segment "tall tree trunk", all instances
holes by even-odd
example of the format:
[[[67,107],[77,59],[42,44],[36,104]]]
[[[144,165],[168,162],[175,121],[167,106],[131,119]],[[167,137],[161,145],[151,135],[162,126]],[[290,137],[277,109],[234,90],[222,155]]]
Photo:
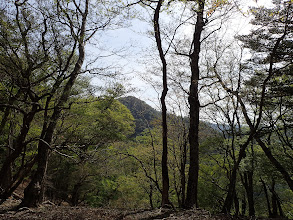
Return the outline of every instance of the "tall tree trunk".
[[[284,212],[283,212],[281,204],[280,199],[281,198],[277,197],[277,204],[279,211],[279,216],[281,217],[285,217]]]
[[[47,130],[47,133],[45,138],[39,141],[38,147],[37,164],[38,166],[36,171],[32,178],[31,182],[25,190],[24,193],[24,199],[20,205],[22,207],[32,207],[36,206],[43,201],[44,194],[45,188],[44,186],[45,176],[47,169],[49,146],[48,146],[51,142],[55,126],[53,129],[53,127],[49,130]]]
[[[164,52],[163,51],[161,38],[160,34],[160,30],[159,19],[160,11],[163,1],[164,0],[159,0],[156,7],[154,15],[154,28],[155,36],[157,47],[162,64],[163,84],[163,89],[161,97],[162,115],[162,136],[163,142],[162,163],[162,180],[163,184],[162,191],[162,207],[163,207],[168,204],[170,204],[169,197],[169,185],[168,164],[168,153],[167,132],[167,112],[166,103],[165,101],[168,90],[167,83],[167,65]]]
[[[197,20],[195,26],[194,34],[193,39],[193,51],[190,55],[191,78],[189,95],[188,99],[190,107],[189,117],[190,117],[189,139],[190,149],[190,162],[188,178],[187,192],[185,204],[186,208],[190,208],[194,206],[198,207],[198,184],[199,162],[199,138],[198,134],[199,130],[199,116],[200,106],[198,92],[199,74],[200,76],[199,63],[199,58],[201,42],[201,35],[204,25],[203,15],[205,3],[205,0],[199,0],[198,3],[197,16]]]

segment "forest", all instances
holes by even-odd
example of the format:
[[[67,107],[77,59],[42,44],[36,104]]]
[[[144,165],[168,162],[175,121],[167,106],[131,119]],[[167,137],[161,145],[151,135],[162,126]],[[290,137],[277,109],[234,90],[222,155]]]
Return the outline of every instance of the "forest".
[[[0,213],[9,209],[4,205],[12,201],[16,204],[10,210],[21,210],[39,207],[46,203],[62,207],[83,207],[87,210],[146,210],[171,209],[173,214],[179,210],[207,213],[210,217],[218,214],[243,219],[272,218],[293,219],[293,0],[270,0],[261,5],[259,0],[32,0],[0,0]],[[130,35],[138,35],[140,40],[123,48],[121,30],[125,30]],[[128,82],[139,75],[140,83],[150,86],[137,97],[139,88]],[[111,44],[110,33],[117,33],[121,45]],[[155,101],[156,108],[147,100],[154,92],[158,97]],[[114,219],[103,216],[91,219]],[[90,219],[83,216],[75,219]],[[135,45],[142,47],[140,52]],[[142,219],[160,219],[154,217]],[[192,217],[188,219],[204,219]],[[125,63],[124,59],[132,60]]]

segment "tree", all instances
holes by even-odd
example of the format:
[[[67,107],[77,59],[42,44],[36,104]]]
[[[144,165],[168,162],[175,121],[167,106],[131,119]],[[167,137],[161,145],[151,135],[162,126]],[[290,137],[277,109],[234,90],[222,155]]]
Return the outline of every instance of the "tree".
[[[216,20],[229,13],[234,5],[226,1],[215,1],[211,2],[199,1],[185,1],[179,2],[173,1],[169,1],[168,7],[172,9],[172,2],[176,6],[182,6],[180,13],[176,13],[178,20],[169,23],[169,26],[164,28],[164,35],[168,45],[166,46],[171,61],[173,56],[176,64],[168,63],[170,69],[172,69],[168,77],[177,90],[176,91],[180,90],[187,94],[188,98],[190,123],[189,124],[189,148],[190,146],[189,178],[187,186],[186,207],[198,206],[196,197],[197,191],[199,163],[198,149],[199,145],[198,141],[199,113],[201,106],[199,100],[200,87],[204,84],[200,80],[205,77],[201,74],[202,70],[200,67],[201,57],[201,44],[212,34],[221,28],[222,22],[221,20],[215,27],[208,28],[208,24]],[[184,28],[195,28],[192,36],[186,36]],[[187,76],[189,81],[188,85],[189,89],[184,88],[186,85],[186,80]],[[186,62],[189,62],[189,71],[186,66]],[[216,18],[211,17],[216,13]],[[219,8],[219,13],[215,12]],[[226,7],[226,10],[220,10]],[[204,26],[206,30],[203,32]],[[171,75],[173,71],[175,75]],[[209,18],[211,21],[207,22]],[[179,58],[184,57],[185,59]]]
[[[19,120],[20,129],[14,131],[16,136],[13,142],[12,152],[5,158],[0,171],[0,175],[4,177],[8,169],[20,155],[23,151],[25,152],[28,145],[32,144],[33,140],[26,140],[33,120],[36,114],[42,110],[37,102],[41,99],[35,92],[39,87],[39,83],[48,79],[42,72],[37,72],[41,68],[45,68],[48,61],[49,48],[45,42],[48,32],[46,19],[41,17],[39,20],[32,20],[32,16],[30,10],[22,10],[20,9],[27,1],[22,2],[16,2],[14,7],[10,5],[7,9],[12,7],[12,15],[8,13],[4,13],[1,22],[2,33],[1,38],[1,72],[4,76],[2,83],[1,81],[3,95],[7,94],[8,100],[1,102],[1,106],[4,113],[1,124],[3,130],[8,117],[14,112],[22,115]],[[5,200],[12,190],[16,188],[33,165],[35,161],[34,159],[26,161],[24,152],[22,167],[21,165],[19,171],[12,179],[9,184],[4,187],[2,181],[0,184],[4,189],[1,194],[1,199]],[[31,47],[32,41],[28,38],[34,35],[39,41]],[[39,29],[36,32],[36,26],[40,24],[44,25],[44,29]],[[32,80],[32,73],[35,73],[35,78]]]
[[[272,163],[282,174],[292,191],[293,189],[293,182],[289,172],[286,169],[274,156],[271,150],[262,139],[261,131],[265,126],[265,110],[267,107],[267,99],[274,97],[274,87],[269,86],[273,84],[277,77],[285,74],[292,65],[292,61],[288,58],[292,56],[290,50],[284,49],[293,44],[292,43],[291,35],[292,36],[292,1],[274,1],[275,7],[271,9],[267,9],[263,8],[258,11],[252,10],[255,18],[252,23],[256,25],[262,24],[261,28],[257,30],[253,30],[250,35],[238,38],[244,43],[244,45],[257,53],[255,59],[251,60],[260,68],[260,72],[264,74],[264,78],[261,82],[262,87],[259,94],[255,102],[259,112],[257,122],[256,124],[253,124],[248,117],[247,122],[252,130],[260,130],[255,138],[265,153]],[[286,91],[286,86],[283,84],[284,88]],[[264,58],[260,57],[264,54]],[[263,124],[259,127],[260,123]]]
[[[189,115],[190,119],[189,130],[190,161],[188,180],[187,191],[185,206],[190,208],[195,205],[198,208],[198,200],[197,196],[198,192],[198,183],[199,161],[199,139],[198,135],[199,125],[199,112],[200,106],[198,92],[198,83],[200,75],[199,64],[199,59],[201,40],[201,35],[203,28],[205,24],[203,15],[204,11],[205,1],[203,0],[198,1],[197,16],[192,43],[192,51],[189,56],[190,57],[191,77],[189,95],[188,100],[190,107],[190,111]]]
[[[162,47],[162,43],[160,29],[160,25],[159,21],[160,11],[162,6],[163,0],[159,0],[156,7],[154,15],[154,30],[157,47],[162,64],[162,73],[163,85],[163,89],[161,97],[162,113],[162,138],[163,142],[162,161],[162,180],[163,184],[162,191],[162,207],[163,207],[170,204],[169,197],[169,184],[168,163],[168,145],[167,122],[167,112],[166,101],[165,101],[167,94],[168,90],[167,79],[167,63],[165,58],[165,54]]]
[[[46,3],[39,1],[32,2],[27,0],[8,3],[9,13],[3,12],[5,16],[1,17],[1,73],[4,77],[1,83],[2,92],[8,94],[7,99],[0,103],[3,114],[1,122],[2,129],[6,124],[5,119],[11,115],[12,110],[16,111],[21,116],[19,120],[19,130],[15,130],[16,137],[13,143],[13,151],[5,158],[0,171],[1,176],[6,174],[10,167],[18,158],[22,157],[23,164],[19,168],[8,187],[6,187],[1,194],[2,202],[6,199],[28,174],[35,162],[38,168],[34,173],[31,181],[25,192],[25,197],[21,206],[33,206],[42,201],[44,189],[43,185],[47,166],[48,156],[51,149],[54,132],[63,109],[70,107],[69,99],[77,96],[72,89],[79,75],[88,71],[81,68],[85,59],[85,45],[94,35],[98,31],[103,29],[113,22],[118,14],[114,7],[110,10],[105,9],[102,1],[95,5],[88,1],[62,1]],[[28,148],[38,148],[38,152],[32,156],[25,155]],[[98,16],[95,10],[96,6],[101,6],[105,11],[104,15]],[[39,124],[37,132],[33,132],[32,125]],[[0,184],[2,188],[4,184],[1,178]]]
[[[287,44],[291,36],[290,27],[291,12],[290,8],[292,3],[290,1],[274,2],[276,7],[272,9],[259,8],[253,11],[255,18],[252,23],[260,25],[260,28],[252,31],[250,35],[246,36],[240,36],[239,39],[243,42],[245,47],[249,48],[255,52],[254,56],[250,59],[251,63],[255,69],[252,72],[254,76],[259,74],[261,75],[253,93],[251,90],[241,90],[239,86],[233,88],[233,85],[228,86],[219,73],[217,68],[214,67],[215,74],[221,85],[226,92],[234,96],[241,107],[242,114],[250,130],[249,133],[249,140],[255,139],[271,162],[277,168],[292,190],[292,179],[289,172],[286,169],[273,155],[271,150],[264,141],[263,137],[266,126],[265,115],[267,107],[266,103],[270,97],[269,86],[271,82],[279,71],[288,66],[288,62],[284,59],[279,55],[283,44]],[[224,208],[229,211],[231,207],[231,196],[227,196],[223,211],[226,212]],[[243,145],[241,149],[244,154],[247,145]],[[245,69],[243,68],[239,68],[239,74]],[[241,85],[242,79],[237,85]],[[253,76],[250,82],[253,82]]]
[[[112,188],[107,188],[105,181],[115,181],[114,175],[109,174],[109,178],[105,177],[102,171],[105,164],[103,164],[107,157],[111,158],[108,147],[118,141],[123,141],[133,133],[133,118],[128,109],[118,101],[110,96],[107,96],[98,98],[92,97],[80,99],[73,104],[69,110],[63,111],[55,132],[57,134],[53,143],[55,145],[52,157],[50,159],[47,182],[52,184],[46,192],[53,200],[64,200],[69,202],[73,205],[78,205],[80,200],[84,201],[96,206],[104,201],[108,201],[111,196],[107,199],[107,196],[102,194],[103,190],[107,190],[111,193]],[[98,188],[97,187],[100,181],[102,185]],[[102,191],[99,193],[98,189]]]
[[[188,207],[197,206],[197,198],[198,166],[198,143],[199,111],[200,107],[199,98],[200,85],[199,82],[201,78],[200,75],[200,59],[201,45],[208,37],[221,28],[222,21],[219,21],[219,27],[213,27],[207,31],[203,32],[205,33],[204,37],[200,36],[202,35],[203,27],[209,23],[207,18],[214,14],[216,14],[217,18],[211,18],[211,21],[217,20],[219,15],[221,16],[229,13],[234,5],[226,2],[228,1],[214,1],[210,4],[203,1],[169,1],[167,5],[171,14],[172,14],[172,10],[173,4],[181,10],[178,16],[178,20],[170,22],[167,26],[163,28],[164,32],[160,33],[164,35],[166,49],[164,55],[171,59],[173,55],[178,55],[175,62],[182,66],[175,65],[168,76],[168,80],[173,81],[173,85],[177,86],[177,91],[181,89],[188,94],[189,110],[190,112],[189,143],[191,151],[190,156],[189,170],[190,172],[187,190],[186,205]],[[180,34],[185,35],[182,33],[178,33],[185,27],[186,28],[194,27],[193,37],[185,36],[185,40]],[[184,77],[188,75],[189,80],[188,89],[184,89],[183,85],[187,85]],[[150,6],[148,1],[139,1],[139,3]],[[189,62],[189,69],[185,73],[186,67],[186,62]],[[172,72],[178,73],[178,75],[171,76]],[[185,60],[178,58],[179,56],[187,58]],[[168,68],[171,69],[170,66],[171,62],[168,62]],[[205,11],[205,6],[211,6],[206,9]],[[173,11],[173,15],[178,14]],[[219,8],[219,13],[214,12],[218,10]],[[221,10],[222,8],[226,8],[226,10]],[[221,7],[226,5],[229,7]],[[184,82],[180,81],[183,79]]]
[[[162,65],[162,82],[163,88],[160,99],[161,103],[162,111],[162,143],[163,147],[162,156],[162,186],[163,184],[162,191],[162,207],[170,205],[169,196],[169,190],[170,184],[169,184],[168,161],[168,140],[167,117],[167,113],[166,98],[168,90],[167,77],[167,68],[166,53],[168,52],[163,50],[163,43],[161,38],[160,21],[160,17],[161,9],[163,5],[164,0],[153,1],[158,4],[153,8],[152,5],[152,1],[145,0],[147,1],[139,1],[135,3],[129,4],[131,5],[139,3],[146,5],[154,10],[154,13],[152,22],[154,30],[154,35],[156,42],[156,46],[159,53],[160,60]]]

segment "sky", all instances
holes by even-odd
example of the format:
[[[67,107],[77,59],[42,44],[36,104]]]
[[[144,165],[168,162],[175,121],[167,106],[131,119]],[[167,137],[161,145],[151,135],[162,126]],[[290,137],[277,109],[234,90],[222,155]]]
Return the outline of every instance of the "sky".
[[[154,39],[148,32],[152,30],[152,26],[146,22],[139,19],[132,19],[128,27],[107,31],[105,35],[99,36],[99,41],[100,43],[98,47],[91,45],[88,48],[88,57],[94,57],[98,55],[108,56],[98,60],[97,65],[107,66],[109,65],[114,66],[113,69],[121,78],[113,81],[127,85],[124,87],[133,90],[126,95],[132,95],[145,101],[153,107],[157,109],[160,109],[159,99],[161,91],[155,91],[153,87],[143,79],[148,79],[148,71],[145,61],[150,61],[149,65],[155,62],[158,62],[158,58],[153,60],[149,60],[150,51],[157,53]],[[242,7],[243,15],[238,15],[231,24],[231,28],[232,32],[237,32],[241,30],[240,34],[248,33],[251,26],[249,23],[250,18],[246,13],[249,6],[271,6],[271,0],[242,0]],[[107,80],[102,80],[99,78],[94,78],[92,81],[94,85],[105,85]],[[147,18],[153,15],[147,14],[146,10],[141,10],[140,14]],[[192,29],[186,29],[186,32],[191,32],[192,35]],[[170,18],[165,17],[161,17],[162,20]]]

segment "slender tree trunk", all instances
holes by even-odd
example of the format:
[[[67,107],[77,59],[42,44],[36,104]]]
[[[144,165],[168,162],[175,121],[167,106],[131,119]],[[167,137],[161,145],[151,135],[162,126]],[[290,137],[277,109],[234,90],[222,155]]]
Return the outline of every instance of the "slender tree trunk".
[[[253,171],[249,171],[248,174],[248,178],[249,188],[248,195],[249,211],[249,216],[255,216],[254,197],[253,199],[253,195],[254,193],[253,186]]]
[[[186,133],[184,133],[184,140],[182,152],[181,164],[180,173],[181,195],[181,201],[180,208],[183,208],[184,206],[185,201],[186,185],[186,180],[185,171],[186,167],[187,153],[187,144]]]
[[[277,204],[279,211],[279,216],[284,217],[285,216],[283,211],[282,208],[281,203],[279,198],[277,198]]]
[[[27,207],[32,207],[36,206],[43,201],[44,193],[45,187],[44,189],[45,176],[47,168],[48,159],[48,155],[49,149],[48,151],[49,146],[47,146],[51,141],[47,139],[44,140],[39,142],[38,148],[37,163],[38,166],[36,171],[32,178],[31,182],[25,190],[24,193],[24,199],[21,204],[20,206]]]
[[[274,194],[275,182],[276,181],[272,180],[271,192],[272,194],[271,198],[272,202],[272,213],[271,217],[273,217],[273,218],[278,216],[278,212],[277,201],[277,197],[275,193]]]
[[[201,35],[204,25],[203,15],[205,3],[205,0],[199,0],[198,3],[197,16],[197,20],[195,26],[194,34],[193,39],[193,51],[190,55],[191,78],[189,95],[188,99],[190,107],[190,111],[189,115],[190,119],[189,138],[190,150],[190,162],[188,178],[187,192],[185,204],[185,207],[190,208],[194,206],[198,207],[198,184],[199,162],[199,138],[198,134],[199,130],[199,116],[200,106],[198,92],[199,74],[200,76],[199,63],[199,59],[201,40]]]
[[[262,183],[266,199],[267,203],[268,211],[270,218],[272,215],[271,209],[270,202],[267,189],[265,182],[261,179],[260,178],[261,183]]]
[[[163,184],[162,191],[162,208],[166,205],[170,204],[169,197],[169,185],[168,164],[168,153],[167,132],[167,112],[166,103],[165,101],[168,90],[167,83],[167,65],[164,52],[163,51],[161,38],[160,34],[160,30],[159,19],[160,11],[163,1],[164,0],[159,0],[156,7],[154,15],[154,29],[156,42],[162,64],[163,82],[163,89],[161,97],[162,115],[162,130],[163,128],[162,135],[163,142],[162,163],[162,180]]]
[[[241,210],[242,208],[241,212],[241,215],[244,216],[245,216],[246,212],[246,202],[245,195],[243,200],[242,198],[242,203]]]
[[[150,191],[148,195],[149,195],[149,199],[150,207],[153,211],[154,207],[153,202],[153,186],[151,182],[150,185]]]
[[[253,171],[246,171],[245,173],[244,171],[243,177],[241,174],[241,179],[243,186],[244,186],[247,197],[249,209],[249,216],[255,216],[254,202],[253,193]]]

